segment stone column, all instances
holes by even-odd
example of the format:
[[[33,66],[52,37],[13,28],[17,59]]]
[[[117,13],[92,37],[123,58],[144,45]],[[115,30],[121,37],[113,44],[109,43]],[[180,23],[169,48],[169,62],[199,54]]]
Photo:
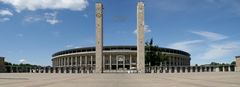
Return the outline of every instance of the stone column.
[[[57,57],[56,59],[56,67],[57,67],[59,62]]]
[[[73,57],[70,57],[71,61],[70,59],[71,65],[70,65],[72,68],[73,64]]]
[[[93,56],[91,56],[91,69],[93,66]]]
[[[62,58],[61,56],[60,61],[60,66],[62,66],[63,65]]]
[[[116,70],[118,70],[118,58],[116,56]]]
[[[78,60],[77,62],[78,56],[75,56],[75,67],[79,66],[78,65]]]
[[[132,67],[132,55],[130,53],[130,70]]]
[[[69,60],[71,58],[67,57],[66,58],[66,66],[68,67],[70,63]]]
[[[80,67],[82,67],[82,56],[80,56]]]
[[[64,57],[62,57],[61,60],[61,66],[64,66]]]
[[[123,64],[123,69],[125,72],[125,63],[126,65],[125,60],[126,58],[124,57],[123,61],[124,59]]]
[[[144,20],[144,2],[140,1],[139,3],[138,1],[137,8],[137,67],[138,73],[145,73],[145,48],[144,33],[144,25],[145,27]]]
[[[57,58],[55,58],[54,61],[54,65],[56,68],[57,64]]]
[[[75,66],[74,65],[74,57],[72,55],[71,60],[71,67]]]
[[[62,67],[63,65],[63,56],[60,60],[61,62],[60,66]]]
[[[65,57],[63,57],[62,59],[63,63],[62,61],[64,67],[65,65]]]
[[[173,66],[171,64],[171,56],[169,59],[169,66]]]
[[[240,56],[236,56],[236,66],[235,70],[236,72],[240,72]]]
[[[175,57],[172,57],[172,58],[173,65],[171,66],[176,66],[175,63]]]
[[[109,57],[110,61],[110,72],[112,69],[112,59],[111,61],[112,57],[110,53]]]
[[[97,2],[99,3],[96,3],[96,72],[98,73],[102,73],[103,71],[102,67],[103,65],[102,63],[103,59],[102,61],[103,55],[103,4],[101,2]]]
[[[58,63],[57,65],[59,68],[60,64],[60,57],[58,59]]]
[[[87,59],[88,61],[88,56],[86,54],[85,59],[85,67],[87,67],[88,63]]]
[[[56,62],[57,64],[57,68],[59,65],[59,58],[58,57]]]

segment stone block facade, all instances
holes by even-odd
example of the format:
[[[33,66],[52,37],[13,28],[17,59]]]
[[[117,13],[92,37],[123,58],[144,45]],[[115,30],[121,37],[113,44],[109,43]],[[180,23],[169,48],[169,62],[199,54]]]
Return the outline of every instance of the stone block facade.
[[[5,72],[5,63],[4,59],[6,59],[4,57],[0,57],[0,73]]]
[[[240,56],[236,56],[236,72],[240,72]]]

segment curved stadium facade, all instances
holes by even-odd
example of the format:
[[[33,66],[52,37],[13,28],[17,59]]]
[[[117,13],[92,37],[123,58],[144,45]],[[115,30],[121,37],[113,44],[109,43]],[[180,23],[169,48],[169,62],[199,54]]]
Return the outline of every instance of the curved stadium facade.
[[[133,69],[137,67],[137,47],[135,46],[104,46],[103,51],[103,62],[102,60],[103,66],[103,70],[128,70]],[[95,47],[86,47],[82,48],[78,48],[61,51],[56,53],[52,55],[53,59],[52,60],[53,67],[83,67],[81,68],[92,67],[94,70],[96,66],[95,65],[96,61],[95,56]],[[162,52],[168,56],[168,61],[165,63],[169,66],[190,66],[190,59],[191,61],[190,54],[188,53],[180,50],[165,48],[159,48],[158,50]]]

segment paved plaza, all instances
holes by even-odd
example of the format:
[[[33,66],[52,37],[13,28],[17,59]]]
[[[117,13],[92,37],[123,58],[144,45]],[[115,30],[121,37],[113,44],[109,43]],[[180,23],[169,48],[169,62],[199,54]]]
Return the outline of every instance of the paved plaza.
[[[34,73],[30,74],[16,73],[0,73],[0,87],[240,87],[240,73],[231,72],[225,73],[217,73],[213,72],[215,73],[185,73],[179,74],[181,73],[169,74],[128,74],[124,73],[114,74],[64,74],[38,74]]]

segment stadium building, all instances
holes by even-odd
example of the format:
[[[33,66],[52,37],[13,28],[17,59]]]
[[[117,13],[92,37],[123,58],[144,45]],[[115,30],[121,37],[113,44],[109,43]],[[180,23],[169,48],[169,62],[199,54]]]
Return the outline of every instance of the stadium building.
[[[103,71],[121,71],[132,70],[136,69],[137,65],[137,46],[104,46],[103,49]],[[52,55],[53,59],[52,60],[53,67],[80,67],[84,68],[91,67],[94,69],[95,69],[96,65],[95,47],[85,47],[83,48],[78,48],[61,51],[56,53]],[[167,56],[168,56],[166,63],[169,66],[190,66],[190,59],[191,61],[190,55],[189,53],[179,50],[172,49],[166,48],[159,48],[158,50]]]

